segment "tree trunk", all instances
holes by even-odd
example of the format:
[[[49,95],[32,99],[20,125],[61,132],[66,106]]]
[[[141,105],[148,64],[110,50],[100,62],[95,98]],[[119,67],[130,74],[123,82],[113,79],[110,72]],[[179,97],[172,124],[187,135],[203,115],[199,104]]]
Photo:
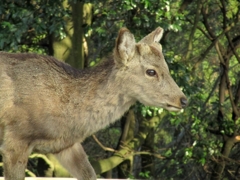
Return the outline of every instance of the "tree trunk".
[[[136,121],[134,113],[134,112],[131,108],[131,111],[130,109],[126,118],[123,130],[122,137],[121,137],[118,149],[119,151],[121,148],[121,146],[125,146],[123,145],[130,141],[130,140],[134,138],[134,134],[136,127]],[[118,178],[125,178],[123,179],[130,177],[130,176],[132,172],[133,156],[131,156],[126,160],[121,163],[118,167]]]
[[[65,28],[66,36],[65,38],[61,40],[57,39],[54,37],[52,37],[52,42],[53,56],[60,60],[64,61],[77,68],[80,69],[84,68],[84,64],[85,60],[84,55],[84,47],[83,43],[85,42],[84,39],[84,27],[87,25],[91,25],[92,19],[92,10],[93,6],[89,3],[85,4],[79,1],[68,4],[67,0],[63,1],[63,8],[70,8],[72,11],[72,17],[64,19],[66,24]],[[85,48],[87,48],[86,45]]]
[[[141,172],[146,173],[147,173],[147,176],[153,177],[155,176],[154,171],[154,156],[148,154],[144,154],[140,156],[142,157],[141,158],[142,162],[141,164],[142,168]],[[154,153],[154,145],[155,131],[156,127],[153,123],[152,125],[148,135],[143,145],[141,150],[147,152]],[[140,177],[138,178],[142,178],[144,177]]]

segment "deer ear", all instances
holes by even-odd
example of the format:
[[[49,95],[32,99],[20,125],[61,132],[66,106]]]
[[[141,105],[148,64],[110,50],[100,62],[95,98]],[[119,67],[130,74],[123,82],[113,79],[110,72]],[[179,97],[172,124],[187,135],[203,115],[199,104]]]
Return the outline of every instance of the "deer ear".
[[[135,46],[137,46],[138,51],[141,56],[145,56],[143,55],[148,54],[151,52],[150,46],[147,44],[143,43],[139,43]]]
[[[121,64],[126,65],[129,60],[134,56],[135,50],[135,46],[136,44],[134,36],[133,36],[127,28],[121,28],[118,35],[116,42],[114,51],[115,61],[119,64]]]
[[[163,35],[164,30],[160,27],[157,28],[152,32],[143,38],[140,42],[141,43],[151,44],[155,42],[159,42],[161,39]]]

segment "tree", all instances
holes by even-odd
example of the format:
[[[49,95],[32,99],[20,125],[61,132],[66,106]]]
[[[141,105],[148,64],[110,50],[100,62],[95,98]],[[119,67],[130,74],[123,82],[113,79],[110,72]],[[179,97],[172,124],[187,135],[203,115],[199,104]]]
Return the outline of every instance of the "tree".
[[[182,59],[192,71],[190,83],[199,89],[191,96],[192,100],[189,106],[189,115],[188,122],[192,123],[191,128],[186,128],[192,137],[189,145],[185,150],[185,157],[194,163],[198,161],[204,165],[204,169],[198,174],[199,168],[194,170],[195,176],[205,179],[208,177],[212,179],[219,179],[223,177],[234,178],[238,177],[237,161],[231,161],[236,158],[235,152],[238,147],[239,125],[238,126],[239,113],[239,59],[238,55],[239,47],[239,34],[237,29],[239,28],[239,2],[230,0],[228,4],[223,1],[198,1],[198,4],[189,4],[189,13],[186,17],[188,27],[182,27],[186,30],[190,27],[189,41],[180,49],[179,54],[185,53]],[[185,38],[180,37],[178,42],[183,42]]]

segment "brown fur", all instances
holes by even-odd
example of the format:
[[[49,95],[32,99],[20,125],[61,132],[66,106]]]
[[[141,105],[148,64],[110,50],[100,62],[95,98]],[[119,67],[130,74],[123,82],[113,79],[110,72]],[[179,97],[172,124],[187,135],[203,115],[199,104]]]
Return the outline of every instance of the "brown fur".
[[[54,153],[61,163],[68,169],[71,174],[79,180],[95,180],[96,176],[80,143],[87,137],[112,123],[121,117],[126,110],[138,100],[147,105],[157,106],[176,111],[181,109],[186,106],[186,98],[182,92],[170,76],[167,66],[161,51],[161,45],[156,42],[161,39],[163,30],[159,27],[138,43],[136,43],[133,35],[125,28],[120,30],[116,43],[113,56],[95,68],[80,71],[52,57],[33,54],[14,54],[2,52],[0,54],[0,150],[3,157],[5,180],[23,180],[28,157],[31,152],[50,153]],[[150,76],[146,73],[147,69],[153,69],[157,72],[157,76]]]

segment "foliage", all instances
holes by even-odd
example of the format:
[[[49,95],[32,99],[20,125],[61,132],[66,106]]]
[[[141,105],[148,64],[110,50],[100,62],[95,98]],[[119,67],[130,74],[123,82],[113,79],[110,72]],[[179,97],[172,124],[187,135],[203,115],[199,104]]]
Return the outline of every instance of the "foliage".
[[[137,40],[138,40],[150,32],[154,29],[159,26],[163,27],[167,31],[177,31],[181,30],[181,26],[183,17],[183,14],[178,12],[178,9],[180,5],[180,2],[171,1],[167,0],[160,1],[152,0],[137,0],[111,1],[100,1],[93,0],[89,1],[84,1],[95,4],[95,18],[93,23],[91,27],[88,27],[88,32],[91,32],[91,40],[99,45],[97,46],[102,48],[98,49],[92,49],[94,52],[89,54],[94,54],[96,53],[100,55],[100,57],[93,56],[88,57],[93,61],[104,56],[108,53],[112,51],[112,47],[114,47],[114,39],[120,27],[128,27],[134,34]]]
[[[63,30],[64,24],[63,18],[69,17],[69,11],[62,9],[62,0],[52,1],[43,0],[35,1],[25,1],[27,0],[11,1],[4,0],[0,2],[0,15],[1,19],[0,24],[0,50],[11,51],[11,52],[22,51],[20,52],[26,51],[42,53],[46,51],[48,52],[48,43],[49,35],[53,35],[60,38],[64,38],[65,34]]]

